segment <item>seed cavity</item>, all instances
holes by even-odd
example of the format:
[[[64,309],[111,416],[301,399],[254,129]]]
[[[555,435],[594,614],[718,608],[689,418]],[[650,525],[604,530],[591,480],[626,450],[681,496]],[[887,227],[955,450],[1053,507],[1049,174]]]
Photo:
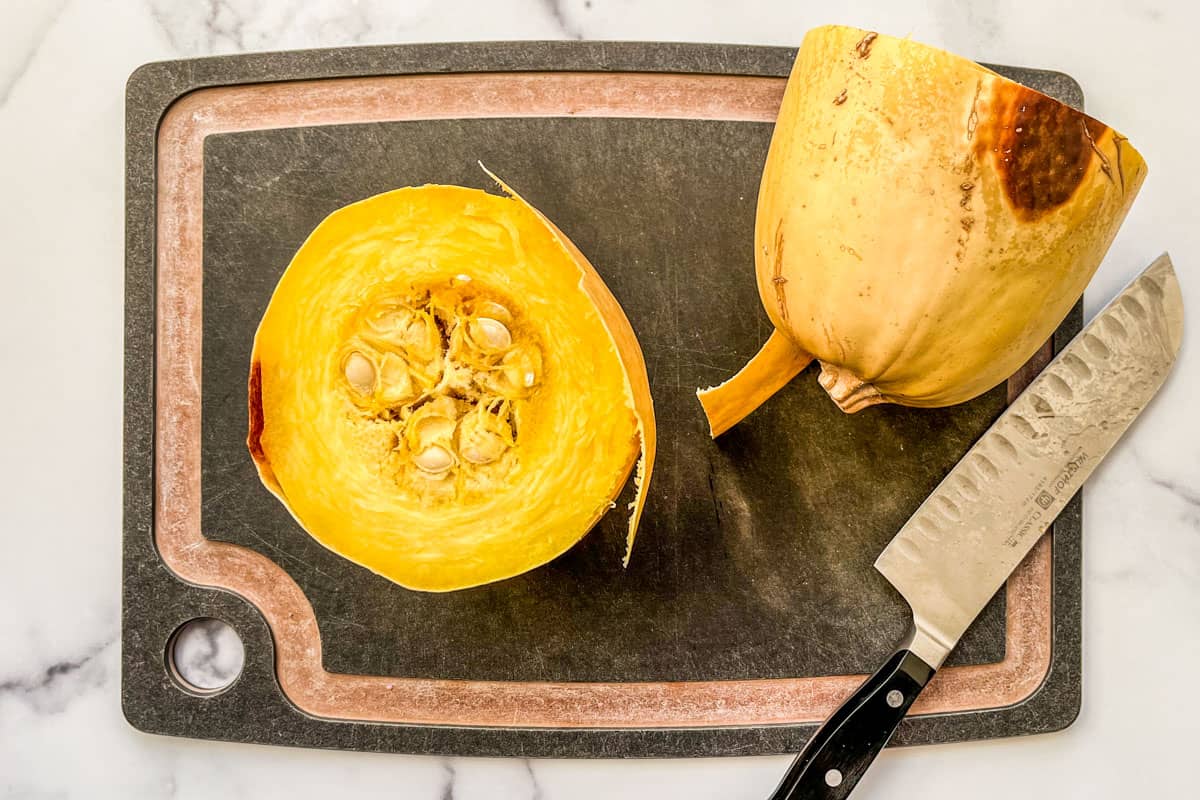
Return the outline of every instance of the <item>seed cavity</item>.
[[[489,300],[483,300],[475,305],[473,310],[476,315],[482,318],[488,318],[507,324],[513,323],[513,317],[510,311],[502,304]]]
[[[395,301],[386,301],[375,306],[366,316],[366,329],[364,333],[379,349],[393,350],[403,354],[412,361],[427,363],[439,356],[441,349],[441,336],[434,316],[426,310],[418,310]]]
[[[384,303],[377,306],[367,315],[366,322],[368,327],[373,331],[382,335],[394,335],[407,329],[412,321],[414,314],[413,310],[403,306],[390,303]]]
[[[421,445],[443,440],[448,440],[452,435],[456,425],[455,421],[449,417],[438,415],[433,415],[420,419],[413,427],[413,435]]]
[[[385,474],[393,475],[399,489],[427,502],[439,502],[466,492],[484,493],[519,462],[518,420],[532,416],[526,407],[537,391],[544,374],[540,339],[505,300],[466,276],[458,276],[444,285],[410,290],[409,294],[391,294],[368,302],[355,313],[343,351],[341,367],[354,418],[362,421],[364,434],[380,442]]]
[[[501,360],[500,369],[490,377],[489,385],[498,393],[507,397],[522,397],[539,381],[542,370],[542,359],[539,351],[529,347],[519,347],[511,350]]]
[[[516,441],[514,429],[509,417],[511,405],[508,401],[500,401],[488,406],[479,405],[460,422],[458,432],[459,452],[466,461],[478,465],[489,464],[499,460]]]
[[[402,358],[392,353],[385,353],[380,362],[378,391],[383,402],[391,404],[401,403],[412,398],[415,394],[415,387],[407,365]]]

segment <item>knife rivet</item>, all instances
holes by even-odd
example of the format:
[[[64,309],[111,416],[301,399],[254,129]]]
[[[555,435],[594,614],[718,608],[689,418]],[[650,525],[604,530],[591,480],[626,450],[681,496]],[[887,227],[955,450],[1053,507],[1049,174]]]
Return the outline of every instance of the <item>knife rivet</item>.
[[[824,778],[826,784],[830,787],[837,787],[842,783],[843,777],[842,773],[836,769],[830,769],[825,774]]]
[[[893,708],[897,708],[901,706],[904,700],[904,696],[902,692],[898,690],[890,690],[886,696],[886,701],[889,706]]]

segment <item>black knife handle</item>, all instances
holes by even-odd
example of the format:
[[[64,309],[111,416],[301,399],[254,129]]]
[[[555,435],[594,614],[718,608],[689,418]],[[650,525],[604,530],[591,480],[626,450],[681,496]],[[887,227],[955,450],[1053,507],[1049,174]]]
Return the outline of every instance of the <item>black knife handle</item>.
[[[893,734],[913,702],[932,677],[936,670],[909,650],[902,649],[896,653],[826,720],[792,764],[770,800],[840,800],[848,795]]]

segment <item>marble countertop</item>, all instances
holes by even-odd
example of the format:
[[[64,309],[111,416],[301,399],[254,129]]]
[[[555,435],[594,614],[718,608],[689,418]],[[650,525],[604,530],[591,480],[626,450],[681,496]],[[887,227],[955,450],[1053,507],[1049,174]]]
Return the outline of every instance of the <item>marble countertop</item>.
[[[1095,0],[1085,3],[924,0],[823,4],[770,0],[671,2],[656,0],[39,0],[5,4],[0,15],[0,214],[4,291],[0,295],[0,420],[3,553],[0,576],[0,798],[402,797],[417,800],[589,800],[593,798],[764,798],[788,763],[784,757],[632,762],[441,759],[233,745],[145,736],[126,725],[119,708],[119,642],[124,82],[133,68],[147,61],[246,51],[414,41],[571,38],[705,41],[795,45],[810,26],[836,21],[913,37],[985,61],[1061,69],[1077,77],[1087,91],[1089,111],[1132,137],[1152,167],[1140,197],[1088,291],[1089,315],[1163,249],[1173,253],[1190,310],[1200,310],[1200,279],[1191,268],[1200,247],[1200,182],[1193,150],[1200,113],[1185,97],[1200,62],[1194,37],[1200,10],[1180,0]],[[1188,332],[1181,361],[1157,400],[1091,480],[1085,500],[1084,702],[1076,725],[1051,736],[888,751],[860,786],[855,797],[938,798],[1191,796],[1195,790],[1190,764],[1200,736],[1200,696],[1192,680],[1200,655],[1200,428],[1191,406],[1200,391],[1200,342],[1194,325]]]

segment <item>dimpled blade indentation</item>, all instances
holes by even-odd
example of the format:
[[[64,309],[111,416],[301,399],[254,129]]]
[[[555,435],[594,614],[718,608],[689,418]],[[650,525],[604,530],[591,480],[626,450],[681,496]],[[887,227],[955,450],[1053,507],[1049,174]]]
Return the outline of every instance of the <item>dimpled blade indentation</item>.
[[[1046,385],[1054,395],[1068,401],[1072,398],[1074,393],[1069,383],[1056,373],[1047,371],[1044,374]]]
[[[973,501],[979,497],[979,490],[975,483],[965,474],[958,475],[956,486],[961,496],[968,501]]]

